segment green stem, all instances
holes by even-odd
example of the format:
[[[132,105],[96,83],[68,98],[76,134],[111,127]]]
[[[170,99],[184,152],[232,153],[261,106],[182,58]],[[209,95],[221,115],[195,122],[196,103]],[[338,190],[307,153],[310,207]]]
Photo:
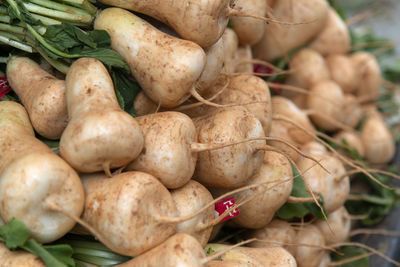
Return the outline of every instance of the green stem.
[[[0,22],[3,22],[9,24],[11,22],[11,18],[9,16],[5,15],[4,16],[0,16]]]
[[[81,6],[84,0],[62,0],[63,3],[71,4],[77,6]]]
[[[0,63],[7,63],[8,61],[8,57],[0,57]],[[1,72],[0,75],[2,76],[5,74],[1,75]]]
[[[41,21],[43,24],[47,26],[52,25],[60,24],[62,23],[61,21],[50,18],[43,16],[35,14],[31,14],[33,18],[34,18]]]
[[[0,14],[8,14],[8,12],[7,8],[6,8],[2,6],[0,6]]]
[[[94,15],[96,14],[97,10],[97,8],[88,1],[86,0],[84,0],[82,4],[82,6],[89,14]]]
[[[0,31],[0,35],[7,38],[17,41],[22,43],[24,41],[25,35],[22,35],[8,32]]]
[[[33,53],[33,49],[32,47],[27,45],[3,36],[0,33],[0,43],[3,43],[8,45],[19,49],[29,53]]]
[[[86,15],[87,13],[86,11],[78,8],[67,5],[62,4],[55,2],[47,0],[31,0],[28,2],[32,3],[45,7],[56,10],[61,11],[72,14],[82,14]]]
[[[30,12],[38,14],[63,20],[71,22],[76,22],[74,21],[90,24],[93,18],[89,13],[83,14],[74,14],[61,11],[53,10],[48,8],[42,7],[38,5],[30,3],[24,3],[25,8]]]
[[[9,24],[0,23],[0,31],[3,31],[10,32],[18,34],[22,34],[22,35],[26,33],[25,29],[22,27],[9,25]]]
[[[36,48],[36,49],[42,56],[46,61],[56,69],[62,73],[66,74],[68,72],[69,68],[69,66],[63,63],[58,60],[50,58],[41,48],[37,47]]]

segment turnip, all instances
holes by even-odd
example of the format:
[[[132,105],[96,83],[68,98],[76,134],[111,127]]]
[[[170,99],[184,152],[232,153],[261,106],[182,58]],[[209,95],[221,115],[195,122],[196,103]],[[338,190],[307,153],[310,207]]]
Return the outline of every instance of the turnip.
[[[41,135],[50,139],[59,139],[67,124],[68,115],[67,112],[67,106],[65,96],[65,81],[56,78],[41,68],[37,63],[26,57],[11,57],[7,65],[7,77],[10,85],[19,97],[28,113],[34,129]]]
[[[260,41],[264,33],[265,22],[254,18],[244,17],[232,17],[231,20],[232,28],[238,36],[240,44],[243,45],[253,45],[259,41]],[[250,14],[257,15],[261,17],[265,15],[267,8],[267,1],[263,0],[237,0],[235,3],[235,9],[242,10]]]
[[[254,198],[245,204],[241,206],[239,216],[233,218],[232,220],[235,224],[245,228],[256,229],[266,226],[272,219],[275,213],[288,199],[292,190],[293,181],[292,170],[290,163],[284,156],[276,152],[270,151],[266,151],[264,157],[263,164],[256,174],[250,178],[247,184],[254,184],[266,182],[278,182],[279,180],[284,178],[289,180],[282,183],[274,185],[268,184],[260,186],[252,190],[245,191],[234,195],[237,200],[245,199],[254,195]]]
[[[203,186],[199,183],[193,180],[192,180],[183,186],[177,189],[172,190],[171,194],[179,213],[182,216],[188,215],[202,208],[207,204],[214,200],[210,192]],[[204,212],[195,217],[194,218],[178,224],[176,229],[177,233],[185,233],[194,236],[203,247],[206,245],[211,235],[212,227],[208,227],[204,229],[201,227],[206,225],[214,219],[214,210],[212,206]]]
[[[317,51],[323,55],[340,54],[345,54],[349,52],[351,43],[350,42],[350,34],[346,24],[332,7],[329,10],[327,22],[322,30],[313,40],[309,45],[309,47]]]
[[[198,155],[198,159],[194,176],[202,185],[226,188],[236,188],[244,185],[247,181],[261,166],[264,154],[262,147],[266,145],[264,140],[248,142],[216,150],[200,152]],[[213,113],[193,119],[198,133],[198,139],[200,143],[228,143],[253,138],[265,137],[264,131],[260,122],[250,113],[244,107],[237,107],[220,109]]]
[[[259,42],[253,46],[253,51],[254,57],[269,61],[276,59],[285,55],[293,49],[301,46],[318,34],[323,28],[327,19],[329,8],[327,1],[323,0],[299,0],[295,1],[289,0],[280,0],[275,2],[272,10],[270,16],[277,20],[297,22],[308,22],[297,26],[290,25],[268,24],[266,27],[263,37],[260,42]]]
[[[296,247],[288,244],[295,244],[296,232],[294,228],[286,221],[281,220],[277,219],[273,219],[269,224],[262,228],[251,231],[248,236],[250,238],[256,238],[261,241],[256,241],[249,244],[249,246],[254,247],[260,247],[281,246],[287,250],[293,255]],[[269,242],[263,242],[267,240]]]
[[[357,88],[358,82],[358,78],[356,75],[356,70],[349,56],[340,54],[332,54],[327,57],[325,61],[327,66],[329,70],[331,79],[337,83],[342,89],[344,93],[348,94],[354,92]]]
[[[81,58],[72,64],[67,74],[66,81],[66,92],[69,120],[67,128],[63,132],[60,142],[60,152],[62,157],[77,170],[81,172],[93,172],[103,170],[110,175],[110,168],[115,168],[123,166],[127,164],[138,156],[143,146],[143,137],[141,129],[135,119],[130,115],[121,109],[116,98],[111,78],[103,64],[98,60],[91,58]]]
[[[127,262],[114,266],[121,267],[143,267],[160,266],[160,264],[164,267],[203,267],[206,260],[206,256],[202,246],[195,238],[187,234],[177,233],[169,238],[159,245]]]
[[[345,240],[349,238],[351,227],[351,222],[350,217],[346,209],[343,206],[331,213],[330,213],[327,221],[322,221],[318,220],[315,224],[321,232],[325,239],[326,244],[332,244],[340,242],[344,242]]]
[[[138,172],[126,172],[114,176],[111,179],[101,174],[93,174],[83,177],[86,199],[84,212],[81,218],[88,224],[102,234],[100,240],[108,247],[112,250],[123,255],[136,256],[160,244],[165,240],[176,232],[176,224],[161,219],[166,216],[177,216],[178,212],[170,193],[156,178],[149,174]]]
[[[12,251],[7,248],[4,244],[0,242],[0,254],[1,264],[0,266],[5,267],[46,267],[46,266],[41,259],[37,256],[28,252],[24,251]]]
[[[325,255],[325,251],[324,248],[325,244],[324,237],[317,227],[313,225],[309,224],[305,225],[297,231],[296,240],[297,245],[296,250],[294,256],[296,260],[299,267],[318,267]]]
[[[66,234],[75,225],[74,221],[52,208],[53,203],[61,206],[63,210],[79,217],[83,209],[84,195],[82,184],[76,172],[63,160],[55,154],[43,143],[36,139],[26,111],[21,105],[15,102],[3,101],[0,105],[0,199],[1,206],[0,211],[1,218],[7,223],[14,217],[24,223],[37,241],[45,243],[51,242]]]
[[[342,119],[343,114],[342,112],[344,104],[344,95],[341,89],[335,82],[326,80],[317,83],[311,87],[307,100],[308,109],[312,110],[311,117],[312,121],[319,127],[324,130],[329,131],[333,131],[339,128],[338,124],[339,124]]]
[[[377,114],[373,115],[370,114],[363,125],[360,134],[362,143],[365,150],[365,157],[368,162],[375,164],[379,164],[386,163],[390,161],[394,155],[395,151],[395,146],[392,135],[389,130],[381,116]]]
[[[237,61],[235,69],[235,73],[253,74],[253,69],[252,58],[253,60],[252,54],[251,47],[247,45],[245,46],[239,47],[236,52],[236,61]]]
[[[109,8],[102,11],[97,17],[94,25],[95,29],[107,30],[111,38],[111,46],[115,50],[124,58],[130,67],[132,74],[145,92],[154,102],[164,107],[175,107],[182,103],[189,98],[196,82],[199,78],[204,69],[206,62],[206,55],[202,48],[195,43],[177,38],[164,33],[158,30],[142,19],[125,10],[117,8]],[[147,1],[141,3],[146,4],[151,2]],[[163,0],[163,4],[168,2]],[[160,8],[158,4],[157,10]]]
[[[358,100],[357,99],[354,95],[350,94],[345,94],[344,97],[344,103],[342,111],[343,113],[341,121],[344,124],[352,128],[354,128],[357,126],[363,115],[363,112]]]
[[[346,131],[341,131],[334,135],[334,137],[338,142],[339,144],[343,144],[344,141],[347,145],[348,143],[349,148],[354,149],[361,157],[365,157],[365,152],[363,144],[360,137],[358,133]]]
[[[357,52],[350,57],[355,70],[356,70],[356,79],[358,82],[356,94],[357,96],[366,100],[374,100],[379,96],[380,92],[380,87],[382,83],[381,73],[379,65],[376,59],[372,54],[365,52]]]
[[[309,159],[301,158],[296,163],[302,175],[304,180],[309,186],[310,190],[317,194],[321,194],[324,200],[324,206],[327,212],[332,212],[339,208],[343,205],[350,190],[349,176],[341,177],[346,171],[341,161],[335,157],[328,154],[317,154],[312,156],[319,161],[326,169],[324,169],[320,166],[313,166],[315,163]]]
[[[309,89],[317,83],[330,78],[329,70],[324,58],[319,53],[314,50],[308,48],[304,48],[295,54],[289,63],[289,67],[291,72],[286,81],[286,83],[295,86],[307,89]],[[287,91],[286,94],[290,95]]]
[[[143,91],[140,91],[136,96],[134,100],[133,105],[135,109],[136,113],[137,116],[141,116],[149,114],[154,113],[156,112],[158,108],[157,104],[152,101]]]
[[[224,65],[223,70],[228,73],[232,73],[235,71],[236,63],[236,59],[237,51],[239,47],[239,41],[238,37],[235,32],[231,29],[227,28],[223,34],[222,36],[224,48],[224,57],[223,55]]]

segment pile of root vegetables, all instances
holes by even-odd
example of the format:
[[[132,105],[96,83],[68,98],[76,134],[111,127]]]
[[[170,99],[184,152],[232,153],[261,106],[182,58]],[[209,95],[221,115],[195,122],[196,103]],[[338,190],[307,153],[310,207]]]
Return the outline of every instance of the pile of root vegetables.
[[[375,103],[385,82],[375,55],[367,52],[352,52],[350,32],[346,23],[326,0],[263,0],[171,1],[101,0],[102,5],[92,23],[94,29],[106,31],[111,39],[111,48],[120,55],[130,68],[130,78],[141,87],[132,104],[135,116],[121,106],[119,91],[107,66],[93,56],[71,60],[65,75],[52,67],[53,61],[39,63],[25,54],[14,53],[8,58],[5,75],[17,99],[0,101],[0,217],[6,226],[15,219],[23,223],[34,240],[43,244],[67,242],[66,236],[91,236],[103,245],[104,263],[93,260],[101,254],[85,258],[75,251],[70,262],[53,262],[11,246],[0,226],[0,266],[202,266],[215,267],[242,266],[321,267],[364,262],[366,257],[376,254],[400,267],[396,262],[375,249],[350,241],[351,236],[362,233],[352,230],[357,220],[366,214],[351,215],[345,207],[346,200],[362,200],[366,193],[361,185],[354,189],[350,185],[357,182],[357,173],[376,187],[394,194],[395,189],[378,176],[399,177],[385,170],[395,153],[394,137]],[[344,255],[347,247],[362,247],[358,254]],[[56,152],[47,145],[49,140],[56,144]],[[217,205],[225,207],[222,211],[215,210]]]

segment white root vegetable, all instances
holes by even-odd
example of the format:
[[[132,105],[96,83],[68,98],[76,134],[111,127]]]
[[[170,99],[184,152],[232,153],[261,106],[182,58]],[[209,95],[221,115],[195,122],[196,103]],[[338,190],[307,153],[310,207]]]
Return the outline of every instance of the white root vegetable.
[[[362,142],[360,137],[358,133],[354,132],[345,131],[341,131],[334,135],[334,139],[335,139],[341,144],[343,144],[343,141],[347,143],[350,148],[355,150],[361,157],[365,157],[365,150]]]
[[[260,42],[259,42],[253,46],[253,53],[254,57],[269,61],[276,59],[285,55],[293,49],[301,46],[318,34],[323,28],[327,19],[329,6],[326,0],[298,0],[294,1],[290,0],[280,0],[275,2],[273,8],[270,12],[272,17],[276,20],[294,22],[307,22],[304,24],[296,25],[267,24],[263,37]]]
[[[318,220],[315,224],[321,232],[325,239],[325,243],[329,245],[329,244],[333,244],[343,242],[349,238],[351,227],[351,220],[349,215],[346,209],[343,206],[331,213],[330,213],[327,221]]]
[[[143,147],[143,135],[139,125],[133,117],[121,109],[118,103],[111,78],[103,64],[98,60],[91,58],[81,58],[72,64],[67,74],[66,81],[66,93],[69,118],[69,122],[67,127],[63,133],[60,142],[60,152],[63,158],[77,170],[81,172],[93,172],[103,170],[109,175],[110,169],[124,166],[136,158],[139,154]]]
[[[240,44],[243,45],[253,45],[262,39],[265,28],[265,22],[261,20],[253,18],[247,17],[232,17],[231,20],[232,28],[238,36]],[[257,15],[261,17],[265,16],[267,8],[267,0],[237,0],[235,3],[235,9],[242,10],[247,13]]]
[[[340,54],[345,54],[349,52],[351,44],[350,35],[347,25],[344,22],[333,8],[330,8],[329,10],[327,22],[322,30],[313,40],[309,45],[309,47],[317,51],[323,55]]]
[[[324,201],[324,207],[328,213],[336,210],[342,206],[346,200],[350,190],[350,182],[348,176],[341,177],[346,173],[346,171],[341,161],[335,157],[328,154],[317,154],[312,156],[321,163],[326,169],[325,170],[314,162],[309,159],[301,158],[296,163],[302,175],[305,182],[315,194],[322,194]]]
[[[67,124],[68,117],[66,100],[65,95],[65,81],[58,79],[45,71],[34,61],[26,57],[11,57],[7,64],[7,78],[11,86],[20,99],[28,113],[34,129],[41,135],[50,139],[59,139]]]
[[[355,70],[356,70],[356,80],[358,81],[356,95],[360,98],[371,100],[375,99],[379,96],[380,92],[380,87],[382,83],[381,73],[379,65],[376,59],[372,54],[365,52],[357,52],[350,57]]]
[[[176,224],[167,222],[160,219],[161,216],[176,216],[178,212],[170,193],[156,178],[149,174],[141,172],[125,172],[109,178],[102,174],[93,174],[82,177],[86,196],[85,207],[82,219],[104,236],[101,240],[106,246],[115,252],[125,255],[132,256],[136,256],[162,243],[176,232]]]
[[[177,189],[172,190],[171,194],[179,213],[182,216],[188,215],[202,208],[207,204],[214,200],[210,192],[203,186],[199,183],[193,180],[192,180],[183,186]],[[184,233],[189,234],[196,238],[200,244],[204,247],[209,240],[212,231],[212,227],[210,227],[203,229],[203,227],[211,222],[215,216],[213,207],[208,208],[208,209],[192,219],[186,221],[178,224],[176,229],[177,233]]]
[[[325,246],[325,242],[324,237],[317,227],[313,225],[309,224],[310,225],[305,225],[297,231],[296,239],[295,243],[299,244],[296,248],[294,256],[296,260],[299,267],[318,267],[322,261],[325,255],[325,251],[323,247]],[[300,245],[301,244],[307,244],[305,245]]]
[[[342,117],[341,122],[348,126],[352,128],[354,128],[357,126],[363,115],[363,112],[361,107],[357,99],[354,95],[350,94],[345,94],[344,97],[344,102],[342,112],[343,113]]]
[[[190,118],[183,113],[175,112],[159,112],[161,113],[152,114],[136,118],[144,134],[144,148],[142,152],[133,162],[128,165],[127,169],[141,171],[151,174],[156,177],[168,188],[179,188],[188,182],[193,175],[195,169],[197,158],[197,154],[190,145],[197,142],[197,135],[195,126]]]
[[[137,117],[138,116],[142,116],[156,112],[158,108],[157,104],[152,101],[143,91],[140,91],[136,96],[134,100],[133,105],[135,109]]]
[[[96,18],[94,25],[94,29],[105,30],[110,34],[112,48],[118,52],[126,61],[130,67],[132,74],[145,92],[154,102],[164,107],[175,107],[182,103],[190,97],[191,92],[204,69],[206,62],[206,56],[202,48],[195,43],[177,38],[161,32],[142,19],[125,10],[117,8],[109,8],[102,11]]]
[[[254,247],[263,247],[280,246],[284,248],[288,251],[293,255],[295,251],[295,246],[289,245],[287,244],[295,244],[296,236],[296,232],[292,226],[286,221],[277,219],[273,219],[269,224],[262,228],[251,231],[248,237],[251,238],[256,238],[262,241],[256,241],[249,244],[249,246]],[[262,242],[266,240],[268,242]]]
[[[47,243],[56,240],[64,235],[73,228],[75,222],[63,214],[52,209],[51,205],[55,203],[62,207],[62,209],[76,216],[80,216],[82,212],[84,203],[84,194],[82,184],[77,174],[70,166],[43,143],[36,139],[26,111],[19,103],[3,100],[0,104],[0,200],[1,204],[0,211],[1,218],[8,223],[13,217],[23,222],[37,241]]]
[[[244,200],[253,196],[255,197],[245,204],[241,206],[239,216],[234,217],[232,220],[235,224],[245,228],[256,229],[264,227],[272,220],[276,212],[282,205],[286,203],[289,196],[292,190],[293,182],[292,169],[290,163],[285,156],[273,151],[266,151],[264,157],[263,163],[259,171],[246,183],[253,184],[272,182],[253,189],[239,193],[234,195],[237,201]],[[280,183],[280,180],[285,179],[286,181]]]
[[[261,166],[264,154],[260,147],[265,146],[265,140],[247,142],[216,150],[210,151],[199,152],[194,178],[204,185],[225,188],[236,188],[244,185],[247,181]],[[239,106],[228,108],[220,109],[213,113],[194,119],[194,123],[198,133],[198,139],[200,143],[228,143],[253,138],[265,137],[264,131],[260,122],[249,112],[244,108]]]
[[[222,36],[224,48],[224,54],[223,58],[224,60],[224,64],[223,71],[227,72],[228,73],[232,73],[235,71],[236,63],[236,54],[239,47],[239,40],[237,35],[232,29],[228,28],[227,28]]]
[[[328,131],[332,131],[336,130],[340,127],[336,122],[342,121],[343,113],[342,114],[344,103],[344,95],[340,87],[336,83],[332,81],[326,80],[317,83],[311,87],[310,92],[307,99],[307,105],[310,110],[312,110],[311,119],[317,126],[324,130]]]
[[[253,58],[252,55],[252,51],[250,46],[246,44],[246,46],[239,47],[236,52],[236,64],[235,71],[233,72],[237,73],[252,74],[253,72],[253,65],[251,62]]]
[[[187,234],[177,233],[156,247],[126,262],[115,266],[118,267],[144,267],[159,266],[161,262],[163,267],[199,267],[204,266],[204,260],[206,257],[202,246],[195,238]]]
[[[324,58],[319,53],[314,50],[308,48],[304,48],[295,54],[289,63],[289,68],[291,72],[285,83],[302,88],[309,89],[313,86],[319,82],[329,79],[330,75],[329,70]],[[285,92],[286,95],[293,95],[293,93],[289,92]]]
[[[333,54],[326,57],[325,61],[330,73],[331,79],[337,83],[342,89],[344,93],[349,94],[354,92],[357,88],[358,82],[359,84],[358,78],[356,75],[356,70],[349,56],[340,54]]]

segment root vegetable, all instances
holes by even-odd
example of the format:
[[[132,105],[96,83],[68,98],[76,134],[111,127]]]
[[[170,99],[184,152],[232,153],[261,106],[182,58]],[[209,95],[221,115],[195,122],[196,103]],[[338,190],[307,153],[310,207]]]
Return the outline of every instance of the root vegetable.
[[[328,14],[328,18],[326,23],[324,27],[321,32],[317,35],[309,45],[309,47],[317,51],[323,55],[340,54],[345,54],[349,52],[351,44],[349,31],[345,23],[333,8],[330,8]]]
[[[308,159],[302,158],[296,162],[300,172],[303,173],[304,180],[309,186],[314,193],[323,195],[324,205],[327,212],[332,212],[341,207],[344,203],[350,191],[350,184],[348,176],[343,177],[341,176],[347,172],[340,160],[328,154],[323,154],[321,155],[312,155],[315,159],[319,160],[322,165],[329,171],[329,173],[320,166],[314,164],[316,163]]]
[[[259,42],[253,46],[253,54],[255,58],[259,58],[267,61],[271,61],[285,55],[293,49],[299,47],[304,44],[319,33],[323,28],[326,22],[329,9],[327,1],[323,0],[299,0],[295,1],[289,0],[279,0],[281,1],[276,1],[270,13],[273,18],[281,21],[300,22],[309,22],[301,25],[290,25],[268,24],[266,27],[263,37],[260,42]]]
[[[109,174],[110,168],[116,168],[126,165],[138,156],[143,146],[143,137],[141,129],[135,119],[129,114],[125,112],[120,108],[114,92],[113,83],[104,65],[98,60],[91,58],[81,58],[72,64],[67,74],[66,81],[66,93],[69,117],[70,120],[67,127],[63,133],[60,142],[60,152],[63,158],[77,170],[81,172],[93,172],[103,170]]]
[[[169,238],[164,242],[156,247],[142,254],[127,262],[114,266],[119,267],[144,267],[159,266],[162,262],[162,266],[167,267],[202,267],[206,256],[200,243],[193,237],[187,234],[179,233]]]
[[[237,64],[234,72],[237,73],[252,74],[253,72],[253,64],[251,63],[252,57],[253,59],[252,54],[251,47],[247,45],[248,46],[239,47],[237,50],[236,54],[236,58]]]
[[[356,150],[358,154],[362,157],[366,156],[365,155],[365,152],[363,144],[360,137],[357,133],[353,132],[346,131],[342,131],[334,135],[334,138],[341,144],[342,144],[344,140],[349,146],[352,149]]]
[[[333,244],[343,242],[349,238],[351,227],[351,222],[350,217],[345,207],[342,207],[331,213],[330,213],[327,221],[317,221],[315,224],[321,232],[325,239],[326,244]]]
[[[19,97],[28,113],[34,129],[41,135],[49,139],[59,139],[67,124],[68,115],[67,110],[67,106],[65,96],[65,81],[60,80],[43,70],[37,63],[26,57],[12,57],[7,64],[7,77],[10,85]]]
[[[75,171],[63,160],[55,154],[43,143],[36,139],[26,111],[21,105],[15,102],[3,101],[0,105],[0,199],[1,206],[0,211],[1,218],[7,223],[14,217],[23,222],[37,241],[44,243],[51,242],[61,237],[73,228],[75,222],[61,213],[50,208],[49,204],[56,203],[66,211],[77,216],[82,213],[84,201],[84,194],[81,182]]]
[[[364,98],[370,100],[374,100],[379,96],[380,92],[380,87],[382,83],[381,73],[379,65],[376,59],[372,54],[365,52],[357,52],[350,57],[355,70],[356,70],[356,80],[359,81],[357,88],[356,95],[360,98]]]
[[[125,255],[132,256],[136,256],[160,244],[175,233],[176,229],[176,224],[172,223],[168,223],[160,219],[160,216],[177,216],[177,211],[174,202],[168,190],[152,175],[140,172],[125,172],[109,178],[102,174],[93,174],[82,177],[84,185],[86,197],[85,208],[82,219],[102,234],[106,239],[105,245],[115,252]]]
[[[171,193],[173,199],[180,215],[183,216],[191,214],[204,206],[214,200],[210,192],[203,186],[199,183],[193,180],[192,180],[183,186],[177,189],[172,190]],[[200,214],[192,219],[179,224],[177,224],[176,233],[185,233],[194,236],[203,247],[206,245],[211,235],[212,227],[202,229],[202,226],[206,225],[214,219],[214,210],[211,206],[207,211]]]
[[[269,242],[257,241],[248,244],[252,247],[263,247],[280,246],[286,249],[293,255],[295,250],[295,246],[286,245],[289,244],[294,244],[296,237],[296,232],[292,226],[286,221],[281,220],[277,219],[273,219],[269,224],[262,228],[251,231],[248,237],[251,238],[256,238],[260,240],[264,240]]]
[[[313,50],[308,48],[304,48],[295,54],[289,63],[289,67],[292,72],[286,81],[286,83],[295,86],[307,89],[309,89],[317,83],[330,78],[329,70],[324,58],[317,52]],[[285,92],[286,95],[293,95],[293,93]]]
[[[238,36],[240,44],[243,45],[253,45],[259,41],[260,41],[263,35],[265,27],[265,22],[254,18],[244,17],[232,17],[231,20],[232,28]],[[261,16],[265,16],[267,8],[267,2],[264,0],[239,0],[235,2],[235,9],[242,10],[250,14]]]
[[[132,74],[145,92],[154,102],[168,108],[175,107],[182,103],[190,97],[191,92],[204,69],[206,62],[206,56],[202,48],[195,43],[177,38],[161,32],[142,19],[125,10],[117,8],[109,8],[102,11],[97,17],[94,25],[95,29],[106,30],[110,35],[112,48],[118,52],[126,61],[130,67]],[[141,3],[146,4],[151,2],[147,1]],[[157,5],[157,11],[161,6]],[[163,4],[168,2],[163,0]],[[173,17],[177,17],[175,13]]]
[[[223,70],[228,73],[232,73],[235,71],[236,63],[236,54],[239,47],[239,41],[238,37],[235,32],[231,29],[227,28],[222,36],[224,48],[224,55],[223,57],[224,61],[224,65]]]
[[[199,152],[194,178],[204,185],[225,188],[236,188],[245,184],[249,178],[255,174],[261,166],[264,154],[260,147],[265,145],[265,141],[252,141],[216,150]],[[229,143],[242,140],[249,138],[266,137],[260,121],[243,107],[231,107],[217,110],[216,112],[194,119],[194,123],[198,133],[198,139],[200,143]]]
[[[300,244],[296,247],[296,251],[294,255],[295,258],[299,267],[318,267],[322,261],[325,255],[325,251],[324,249],[325,243],[324,238],[322,234],[316,226],[312,225],[305,225],[298,230],[296,237],[296,243]],[[301,244],[305,244],[313,246],[317,246],[318,247],[313,247],[301,245]],[[322,248],[318,248],[319,245]]]
[[[184,114],[177,112],[162,112],[136,118],[144,134],[144,147],[143,151],[133,162],[128,165],[127,169],[141,171],[151,174],[156,177],[168,188],[179,188],[188,182],[193,175],[195,169],[197,158],[197,154],[190,145],[197,142],[197,135],[195,126],[190,118]]]
[[[345,94],[344,97],[344,103],[342,111],[343,115],[342,116],[341,122],[348,126],[352,128],[354,128],[357,126],[363,115],[362,109],[356,97],[350,94]]]
[[[329,81],[321,81],[314,85],[310,90],[310,94],[308,95],[307,104],[308,108],[313,111],[311,115],[312,121],[319,127],[324,130],[329,131],[333,131],[338,129],[338,124],[331,121],[335,121],[339,122],[342,121],[344,101],[344,95],[341,89],[335,82]],[[331,120],[327,120],[328,117]]]
[[[334,81],[342,88],[343,92],[347,94],[352,93],[357,89],[357,84],[359,83],[358,78],[356,75],[356,70],[349,56],[338,54],[332,54],[327,57],[325,61],[330,73],[331,79]]]
[[[264,157],[263,163],[259,171],[246,183],[253,184],[271,182],[271,184],[262,185],[252,190],[245,191],[234,195],[236,200],[243,200],[252,196],[255,197],[245,204],[241,206],[239,216],[233,218],[232,220],[235,224],[245,228],[256,229],[266,226],[272,219],[276,212],[282,205],[286,203],[292,189],[293,182],[292,169],[290,164],[286,157],[276,152],[270,151],[266,151]],[[291,179],[281,183],[273,183],[283,179]]]
[[[135,98],[134,101],[133,105],[135,109],[137,117],[138,116],[142,116],[156,112],[158,107],[156,103],[155,103],[142,91],[140,91]]]
[[[365,150],[365,156],[367,161],[374,164],[381,164],[386,163],[390,161],[394,155],[395,151],[395,145],[390,131],[381,117],[377,115],[370,115],[365,122],[362,127],[361,132],[361,139],[363,146]]]

